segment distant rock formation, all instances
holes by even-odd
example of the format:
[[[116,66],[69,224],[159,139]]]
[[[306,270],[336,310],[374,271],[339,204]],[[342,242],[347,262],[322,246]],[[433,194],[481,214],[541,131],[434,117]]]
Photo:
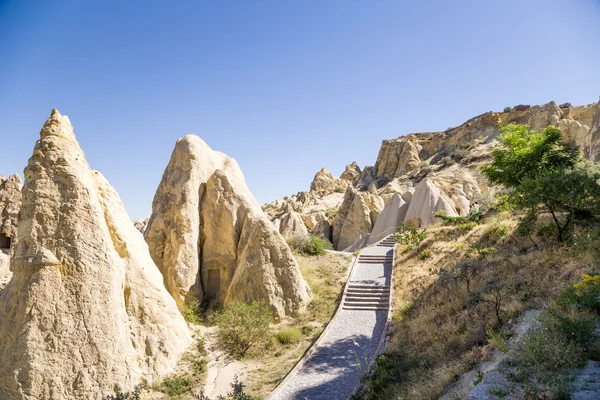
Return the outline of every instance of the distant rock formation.
[[[361,192],[349,186],[346,191],[344,200],[333,222],[333,245],[338,250],[344,250],[358,240],[369,235],[376,221],[379,214],[383,209],[384,205],[384,200],[375,194],[368,192]]]
[[[294,211],[290,211],[282,216],[280,220],[279,227],[279,231],[286,239],[292,236],[303,235],[308,235],[308,231],[306,226],[299,213]]]
[[[104,395],[130,390],[143,379],[150,383],[160,376],[171,371],[191,339],[187,326],[173,299],[164,288],[161,275],[149,256],[147,246],[129,219],[117,194],[100,174],[91,170],[75,138],[69,119],[54,110],[43,127],[26,170],[17,243],[10,265],[15,275],[0,295],[0,397],[5,400],[22,399],[102,399]]]
[[[276,224],[290,207],[299,214],[311,232],[316,233],[316,217],[318,213],[334,214],[337,207],[338,213],[332,223],[331,239],[337,249],[351,249],[365,244],[367,240],[359,243],[359,238],[365,238],[375,226],[380,206],[369,199],[378,198],[387,201],[398,193],[406,203],[410,203],[411,211],[406,216],[414,222],[420,219],[422,226],[439,221],[426,213],[444,209],[449,215],[467,215],[472,201],[492,201],[496,188],[490,185],[480,169],[481,164],[489,161],[491,148],[497,144],[500,131],[499,123],[527,124],[533,129],[539,131],[550,125],[558,126],[562,130],[564,140],[578,145],[587,159],[600,162],[600,102],[581,106],[559,107],[554,101],[540,106],[518,105],[505,112],[487,112],[470,119],[459,126],[439,132],[428,132],[414,133],[383,141],[374,166],[366,166],[361,170],[356,163],[349,164],[340,178],[335,178],[324,170],[317,173],[310,192],[280,199],[263,207]],[[339,181],[347,182],[349,186],[343,197],[332,190]],[[383,227],[395,222],[381,221]],[[421,187],[415,199],[412,194]],[[352,246],[345,247],[354,239]],[[357,193],[361,199],[354,200]]]
[[[337,192],[342,193],[348,185],[348,181],[336,178],[328,171],[324,167],[321,170],[317,172],[310,186],[310,192],[318,197],[322,197],[332,193]]]
[[[351,164],[346,165],[344,172],[340,175],[340,179],[346,180],[352,182],[360,177],[361,173],[360,167],[358,166],[356,162],[352,162]]]
[[[153,201],[153,211],[145,235],[152,257],[163,274],[166,287],[181,307],[188,301],[210,298],[222,300],[226,305],[232,301],[264,301],[270,304],[275,314],[281,317],[303,311],[310,298],[310,291],[286,242],[263,212],[246,186],[244,177],[235,160],[222,153],[214,151],[197,136],[188,135],[178,140]]]
[[[385,205],[374,226],[366,242],[366,245],[371,245],[383,239],[389,235],[397,232],[403,225],[408,208],[408,204],[399,193],[395,193],[388,201]]]
[[[17,242],[17,235],[18,217],[21,204],[21,188],[22,184],[19,176],[15,174],[8,177],[4,177],[0,175],[0,291],[10,280],[13,274],[10,270],[10,256]]]
[[[405,216],[405,220],[407,224],[415,226],[426,226],[436,222],[436,218],[432,215],[441,210],[446,216],[458,216],[456,211],[452,202],[443,195],[439,191],[429,178],[425,178],[417,187],[413,194]]]

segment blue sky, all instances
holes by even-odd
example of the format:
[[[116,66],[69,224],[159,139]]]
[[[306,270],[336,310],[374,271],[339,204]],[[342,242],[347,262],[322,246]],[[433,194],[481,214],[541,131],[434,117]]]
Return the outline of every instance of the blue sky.
[[[213,148],[236,158],[260,204],[308,188],[315,173],[323,166],[338,176],[346,164],[356,160],[361,167],[374,164],[381,141],[413,132],[446,129],[480,113],[518,104],[539,104],[552,100],[579,104],[595,102],[600,94],[600,0],[459,1],[311,0],[220,1],[0,0],[0,174],[22,173],[43,123],[54,106],[71,118],[78,139],[92,168],[100,170],[117,190],[133,220],[150,215],[152,199],[177,138],[195,132]]]

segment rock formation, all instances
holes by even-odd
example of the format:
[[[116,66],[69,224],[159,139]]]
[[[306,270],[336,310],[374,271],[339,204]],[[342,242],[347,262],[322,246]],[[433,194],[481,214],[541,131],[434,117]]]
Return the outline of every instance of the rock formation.
[[[367,236],[371,231],[379,213],[383,210],[384,204],[383,200],[375,194],[359,191],[350,186],[346,190],[344,200],[333,222],[333,244],[337,250],[344,250],[358,240]]]
[[[10,260],[10,256],[17,242],[17,233],[18,217],[21,204],[21,178],[17,175],[12,175],[7,178],[0,175],[0,291],[8,282],[12,276],[9,266]]]
[[[134,224],[135,228],[143,234],[144,234],[148,224],[149,218],[145,218],[134,222]]]
[[[373,218],[381,209],[373,206],[372,197],[388,201],[396,194],[400,194],[403,200],[410,204],[411,210],[406,216],[414,221],[419,218],[424,226],[437,221],[426,213],[444,209],[449,215],[467,215],[471,201],[483,201],[492,199],[496,189],[490,186],[480,169],[480,165],[490,159],[490,149],[498,143],[499,123],[529,124],[532,129],[539,131],[550,125],[555,125],[562,129],[564,140],[578,145],[587,159],[600,162],[600,102],[581,106],[560,107],[554,102],[536,106],[519,105],[506,112],[487,112],[471,119],[456,127],[439,132],[414,133],[383,141],[374,166],[365,166],[361,171],[355,163],[348,165],[339,180],[348,182],[349,188],[343,197],[334,202],[329,197],[340,193],[317,196],[312,191],[305,195],[295,196],[266,205],[264,208],[274,220],[284,214],[283,210],[293,207],[314,234],[316,230],[316,216],[319,211],[332,215],[332,209],[338,208],[338,213],[332,224],[332,240],[337,249],[341,249],[354,239],[366,236],[377,221]],[[331,191],[336,178],[322,170],[315,178],[313,186],[323,194]],[[412,202],[413,192],[419,187],[416,200]],[[356,193],[360,193],[361,199],[354,200]]]
[[[436,222],[436,218],[433,217],[433,214],[439,211],[443,211],[447,216],[456,216],[458,215],[451,201],[444,196],[440,192],[435,186],[430,179],[426,178],[417,186],[407,209],[405,217],[405,222],[410,225],[417,226],[426,226]]]
[[[299,213],[294,211],[290,211],[283,216],[280,220],[279,225],[279,232],[286,238],[293,236],[300,235],[308,235],[308,231],[306,226],[304,222]]]
[[[385,205],[383,210],[379,216],[366,242],[367,245],[375,243],[383,239],[387,236],[396,232],[402,227],[409,205],[403,199],[400,194],[395,193],[388,201]]]
[[[361,173],[361,171],[359,167],[356,162],[352,162],[351,164],[346,165],[344,172],[340,175],[340,179],[346,180],[352,182],[360,177]]]
[[[130,390],[143,379],[150,383],[160,376],[171,371],[191,339],[187,327],[172,298],[163,286],[161,274],[151,260],[146,244],[129,219],[117,194],[100,174],[90,169],[73,133],[69,119],[54,111],[45,124],[24,173],[25,179],[17,243],[11,263],[13,278],[0,294],[0,394],[2,399],[101,399],[104,395]]]
[[[235,160],[222,153],[214,151],[197,136],[188,135],[178,140],[153,201],[153,211],[145,235],[152,257],[163,274],[166,287],[181,307],[188,301],[210,298],[219,299],[227,305],[232,300],[268,302],[277,316],[300,313],[310,299],[309,288],[305,282],[286,242],[263,212],[246,186],[244,177]]]
[[[323,168],[316,173],[314,178],[310,186],[310,192],[318,197],[322,197],[334,192],[343,192],[348,185],[348,181],[336,178],[328,171],[324,168]]]

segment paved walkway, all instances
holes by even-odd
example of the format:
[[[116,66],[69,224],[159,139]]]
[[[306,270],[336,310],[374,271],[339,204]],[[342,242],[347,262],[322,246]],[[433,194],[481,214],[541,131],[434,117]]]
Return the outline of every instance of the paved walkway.
[[[390,287],[394,239],[387,238],[371,247],[361,250],[351,272],[340,307],[322,335],[293,370],[268,398],[270,400],[347,400],[360,382],[360,378],[376,355],[386,328],[390,303]]]

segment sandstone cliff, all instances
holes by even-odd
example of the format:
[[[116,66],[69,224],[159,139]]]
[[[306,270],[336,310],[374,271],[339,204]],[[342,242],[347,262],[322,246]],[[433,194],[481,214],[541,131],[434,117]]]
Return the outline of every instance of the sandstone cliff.
[[[191,338],[186,325],[173,300],[162,284],[162,276],[152,261],[143,238],[130,221],[117,194],[100,174],[91,170],[75,138],[69,119],[54,110],[42,130],[26,169],[20,220],[18,224],[18,239],[11,265],[14,277],[0,294],[0,399],[101,399],[103,395],[130,390],[143,379],[150,383],[160,376],[171,371]]]
[[[197,136],[188,135],[177,142],[153,201],[153,210],[145,235],[152,257],[163,274],[165,285],[181,308],[185,302],[207,298],[218,299],[227,304],[232,300],[254,301],[264,301],[270,304],[275,314],[281,317],[302,311],[310,299],[309,288],[305,282],[286,242],[263,212],[246,186],[244,177],[236,161],[222,153],[214,151]]]

